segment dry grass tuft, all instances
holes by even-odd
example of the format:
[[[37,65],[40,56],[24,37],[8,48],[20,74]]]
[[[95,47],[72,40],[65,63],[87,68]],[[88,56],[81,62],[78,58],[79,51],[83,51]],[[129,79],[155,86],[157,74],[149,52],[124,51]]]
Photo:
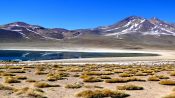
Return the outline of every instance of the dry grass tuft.
[[[124,78],[115,78],[111,79],[105,80],[106,83],[124,83],[128,82],[128,80]]]
[[[49,73],[42,71],[41,71],[37,71],[36,70],[35,75],[45,75]]]
[[[45,82],[35,82],[34,85],[34,87],[42,88],[51,87],[60,87],[60,85],[52,85]]]
[[[126,79],[130,82],[133,81],[136,81],[145,82],[146,80],[135,77],[130,77]]]
[[[48,73],[47,78],[48,81],[52,81],[63,80],[64,79],[62,75],[58,74],[49,74]]]
[[[9,71],[9,73],[25,73],[25,71],[23,70],[11,70],[13,71]]]
[[[15,76],[16,79],[22,80],[26,80],[28,78],[25,76]]]
[[[17,95],[26,95],[30,97],[39,98],[48,98],[42,94],[44,94],[44,91],[40,89],[36,88],[35,89],[33,88],[24,87],[26,88],[17,89],[16,92]]]
[[[6,86],[2,84],[0,84],[0,90],[14,90],[14,88],[9,86]]]
[[[22,69],[24,67],[20,66],[10,66],[7,68],[12,69]]]
[[[175,71],[171,71],[173,72],[170,72],[170,76],[175,76]]]
[[[86,85],[83,87],[88,88],[97,88],[102,89],[104,87],[93,85]]]
[[[25,81],[31,83],[37,82],[37,81],[32,79],[28,79],[28,80]]]
[[[175,92],[172,93],[168,95],[163,97],[164,98],[175,98]]]
[[[81,88],[83,85],[83,83],[76,83],[72,84],[68,84],[64,87],[66,88],[75,89]]]
[[[125,85],[121,86],[117,86],[117,89],[120,90],[143,90],[144,88],[139,86],[133,85]]]
[[[15,76],[15,74],[11,73],[4,72],[0,72],[0,76]]]
[[[98,72],[93,71],[89,72],[84,72],[85,75],[98,75],[96,76],[105,75],[112,75],[114,73],[110,72]]]
[[[5,77],[4,80],[5,83],[20,83],[20,81],[14,77],[8,76],[9,77]]]
[[[86,90],[81,92],[76,95],[77,97],[90,98],[104,98],[108,97],[115,98],[124,98],[130,96],[130,95],[120,91],[113,91],[106,89],[102,90],[96,90],[94,91],[90,90]]]
[[[147,76],[149,74],[146,73],[138,72],[134,75],[137,76]]]
[[[169,79],[169,77],[164,75],[156,75],[156,77],[158,77],[160,79]]]
[[[155,76],[152,76],[148,78],[148,81],[160,81],[160,79],[159,78]]]
[[[101,82],[104,81],[96,77],[92,77],[91,76],[84,78],[83,82]]]
[[[133,75],[126,73],[121,73],[120,72],[119,77],[131,77]]]
[[[175,81],[171,80],[162,80],[158,83],[160,84],[165,85],[175,85]]]
[[[111,77],[107,76],[100,76],[101,79],[111,79]]]

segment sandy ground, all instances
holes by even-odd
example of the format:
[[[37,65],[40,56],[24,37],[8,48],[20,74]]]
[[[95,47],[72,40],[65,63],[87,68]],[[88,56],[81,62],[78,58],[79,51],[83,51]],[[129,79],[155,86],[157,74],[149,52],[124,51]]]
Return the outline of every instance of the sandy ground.
[[[20,62],[26,64],[46,63],[51,64],[51,63],[64,64],[91,64],[89,63],[98,64],[96,63],[103,64],[131,64],[135,63],[138,64],[153,64],[174,63],[175,59],[175,54],[174,50],[151,50],[147,49],[137,50],[131,50],[111,49],[91,49],[93,48],[87,49],[71,49],[67,50],[55,49],[23,49],[17,48],[19,49],[8,49],[11,50],[23,50],[44,51],[67,51],[88,52],[118,52],[139,53],[153,53],[160,54],[160,56],[144,57],[120,57],[100,58],[73,59],[61,60],[52,60],[25,62]],[[149,81],[145,82],[129,82],[129,84],[136,84],[144,87],[144,90],[140,91],[125,91],[132,96],[130,96],[126,98],[161,98],[166,95],[171,93],[174,86],[169,86],[161,85],[157,82]],[[60,84],[61,86],[62,87],[50,88],[46,88],[42,89],[46,92],[46,96],[48,96],[48,98],[76,98],[75,95],[76,93],[88,89],[83,87],[79,89],[69,89],[65,88],[66,83],[67,84],[72,84],[78,82],[82,82],[82,79],[81,79],[77,77],[66,77],[68,78],[64,80],[60,80],[53,82],[51,82],[47,81],[47,83],[54,84]],[[123,85],[128,83],[112,83],[98,82],[96,83],[86,83],[86,85],[90,85],[101,86],[108,89],[115,90],[117,85]],[[34,74],[34,70],[30,70],[32,71],[23,74],[22,75],[26,76],[31,79],[42,81],[46,81],[45,78],[46,80],[46,75],[36,75]],[[16,98],[20,97],[13,94],[8,94],[11,92],[1,91],[0,94],[0,98]],[[21,83],[10,84],[11,86],[20,87],[24,87],[28,86],[33,87],[33,83],[26,83],[23,79]],[[162,71],[164,72],[156,73],[159,75],[167,75],[167,71]],[[147,79],[148,77],[149,76],[145,76],[143,77],[137,76],[140,78]],[[116,75],[112,75],[109,77],[118,77],[118,74],[114,74]],[[0,79],[0,83],[3,83],[3,79],[1,77]],[[170,79],[174,80],[174,76],[170,76]],[[73,72],[72,72],[71,75],[78,74]],[[22,74],[17,74],[17,75],[21,75]],[[94,90],[94,88],[91,89]]]
[[[81,72],[69,72],[70,76],[63,80],[59,80],[52,82],[47,81],[46,78],[47,75],[38,75],[34,74],[35,70],[33,69],[29,70],[31,71],[26,71],[26,73],[19,74],[21,73],[15,74],[21,76],[27,76],[28,79],[33,79],[38,81],[42,81],[46,82],[50,84],[57,84],[61,85],[61,87],[57,87],[43,88],[41,89],[45,91],[45,95],[49,98],[77,98],[75,95],[79,92],[85,90],[89,90],[100,89],[98,88],[86,88],[84,87],[76,89],[71,89],[65,88],[65,85],[70,84],[79,83],[83,83],[85,84],[83,85],[99,86],[105,88],[105,89],[116,90],[116,86],[119,86],[127,84],[133,84],[135,85],[144,87],[144,90],[138,90],[124,91],[129,94],[130,94],[130,96],[126,98],[162,98],[162,97],[171,93],[174,86],[160,85],[158,81],[153,81],[139,82],[118,83],[108,83],[102,82],[88,83],[84,83],[83,80],[81,78],[77,77],[71,77],[76,74],[81,74]],[[24,81],[26,80],[21,80],[21,83],[17,83],[5,84],[6,85],[19,88],[26,87],[33,87],[33,83],[28,83]],[[0,98],[29,98],[27,97],[20,97],[19,95],[13,94],[7,91],[2,91],[1,89],[0,94]],[[174,76],[170,76],[169,75],[167,71],[164,71],[156,73],[156,75],[163,75],[168,76],[171,78],[169,79],[174,80]],[[147,80],[149,76],[136,76],[136,77]],[[115,78],[119,77],[118,74],[113,74],[115,75],[107,75],[113,78]],[[3,78],[0,78],[0,83],[2,83],[4,82]],[[5,71],[13,70],[17,70],[15,69],[10,69],[8,70]]]

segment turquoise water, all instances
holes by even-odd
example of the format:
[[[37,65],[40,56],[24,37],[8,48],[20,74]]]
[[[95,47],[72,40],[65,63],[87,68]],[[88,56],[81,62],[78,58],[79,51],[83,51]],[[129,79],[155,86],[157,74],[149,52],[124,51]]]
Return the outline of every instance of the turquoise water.
[[[46,60],[62,59],[66,59],[81,58],[91,58],[108,57],[130,57],[147,56],[158,56],[157,54],[143,53],[107,53],[101,52],[103,53],[99,52],[70,52],[60,51],[62,52],[54,51],[26,51],[10,50],[0,50],[0,60],[3,61],[29,61]]]

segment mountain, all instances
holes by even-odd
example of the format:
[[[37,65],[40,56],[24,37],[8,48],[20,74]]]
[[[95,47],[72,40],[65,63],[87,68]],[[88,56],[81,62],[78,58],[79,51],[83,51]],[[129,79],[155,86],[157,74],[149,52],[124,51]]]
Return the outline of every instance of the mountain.
[[[14,32],[14,33],[19,35],[17,36],[22,36],[22,39],[28,41],[33,40],[31,41],[36,40],[58,40],[66,38],[71,38],[75,36],[76,35],[77,37],[79,33],[77,32],[72,31],[60,28],[56,28],[52,29],[46,28],[36,25],[32,25],[22,22],[13,22],[15,23],[10,23],[2,26],[1,25],[0,30],[5,30],[10,32]],[[16,39],[16,35],[15,37],[14,34],[8,36],[11,36],[9,39]],[[0,32],[0,36],[1,34],[3,32]],[[5,39],[8,39],[8,37],[7,35],[7,38]]]
[[[142,17],[134,16],[130,16],[118,22],[108,26],[101,26],[96,28],[88,29],[69,30],[62,28],[47,28],[40,26],[36,25],[32,25],[22,22],[16,22],[3,25],[0,26],[0,38],[1,42],[6,42],[11,41],[15,42],[15,41],[19,42],[20,41],[24,42],[24,41],[28,42],[33,41],[53,41],[65,43],[70,43],[83,45],[88,44],[98,45],[97,44],[105,46],[105,45],[109,45],[117,47],[122,46],[126,46],[124,47],[131,46],[160,46],[170,47],[175,46],[175,24],[166,22],[159,19],[155,17],[148,19]]]
[[[159,36],[168,35],[175,36],[175,26],[171,24],[167,23],[156,18],[155,17],[149,20],[148,20],[144,18],[135,16],[131,16],[131,17],[126,18],[123,20],[113,25],[109,26],[101,27],[97,29],[100,29],[103,34],[107,36],[118,36],[122,35],[135,33],[139,34],[140,33],[142,35],[152,35]]]

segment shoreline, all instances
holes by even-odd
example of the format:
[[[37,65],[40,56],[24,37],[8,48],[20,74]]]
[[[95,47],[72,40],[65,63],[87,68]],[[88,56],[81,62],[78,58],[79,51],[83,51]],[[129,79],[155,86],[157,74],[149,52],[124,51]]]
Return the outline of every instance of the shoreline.
[[[77,48],[76,49],[74,48],[65,49],[61,48],[60,49],[52,48],[44,48],[46,49],[37,48],[37,49],[33,47],[34,48],[22,48],[18,47],[20,48],[11,48],[7,49],[3,48],[0,48],[0,50],[11,50],[28,51],[57,51],[74,52],[99,52],[104,53],[102,52],[111,53],[123,53],[121,52],[128,53],[152,53],[160,55],[161,56],[149,56],[131,57],[109,57],[91,58],[87,58],[69,59],[61,59],[49,60],[31,61],[23,61],[20,63],[38,63],[36,62],[43,63],[52,63],[50,62],[56,63],[60,63],[79,64],[84,63],[82,64],[91,63],[99,63],[104,64],[104,63],[108,64],[111,63],[124,62],[128,62],[135,61],[133,62],[140,61],[171,61],[175,61],[175,52],[172,50],[165,50],[143,49],[135,49],[137,50],[131,49],[118,49],[120,48],[114,49],[96,48]]]

